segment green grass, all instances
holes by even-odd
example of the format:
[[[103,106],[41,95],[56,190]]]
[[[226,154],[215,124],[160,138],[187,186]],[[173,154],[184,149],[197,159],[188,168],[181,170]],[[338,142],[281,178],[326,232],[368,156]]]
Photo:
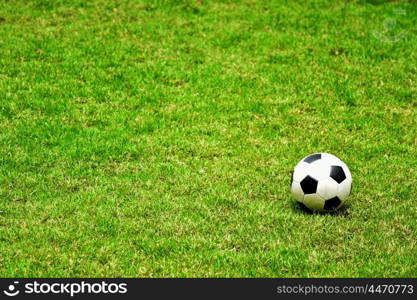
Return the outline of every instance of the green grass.
[[[0,3],[0,276],[68,276],[268,277],[301,277],[329,276],[344,277],[416,277],[417,184],[417,6],[415,1],[282,0],[266,1],[155,1],[14,0]],[[323,151],[334,153],[348,164],[353,174],[354,188],[347,208],[336,214],[310,214],[301,210],[291,198],[289,189],[290,171],[304,155]]]

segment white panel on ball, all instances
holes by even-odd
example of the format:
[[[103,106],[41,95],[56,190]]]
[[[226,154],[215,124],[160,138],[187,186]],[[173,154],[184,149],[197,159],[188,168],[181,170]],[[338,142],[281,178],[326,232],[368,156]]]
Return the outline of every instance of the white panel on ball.
[[[293,181],[291,187],[291,191],[293,196],[295,200],[299,202],[303,202],[304,194],[299,183],[295,181]]]
[[[327,178],[323,180],[318,181],[317,192],[324,200],[330,199],[337,196],[338,192],[338,183],[331,178]]]
[[[322,153],[322,158],[330,164],[336,165],[340,165],[338,164],[343,163],[339,158],[329,153]]]
[[[330,171],[330,165],[327,161],[320,159],[311,163],[310,168],[309,175],[315,179],[319,181],[323,179],[325,179],[329,177]]]
[[[345,163],[342,160],[335,156],[331,154],[327,153],[323,153],[322,156],[332,165],[341,166],[343,169],[345,173],[346,177],[350,178],[351,176],[350,170],[349,169]]]
[[[349,196],[351,191],[351,187],[352,181],[350,175],[349,177],[345,179],[342,183],[338,185],[338,197],[344,202]]]
[[[293,176],[293,180],[297,182],[301,182],[301,180],[305,178],[308,174],[310,169],[309,168],[310,165],[309,164],[302,161],[300,161],[296,166],[294,170]]]
[[[303,202],[305,206],[312,210],[322,211],[324,207],[324,200],[317,194],[307,194],[309,195],[305,195],[304,198]]]

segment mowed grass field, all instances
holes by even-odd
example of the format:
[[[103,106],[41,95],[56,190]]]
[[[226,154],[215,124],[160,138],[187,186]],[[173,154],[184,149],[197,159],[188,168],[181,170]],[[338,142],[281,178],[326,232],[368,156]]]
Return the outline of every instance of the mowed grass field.
[[[417,277],[417,188],[417,3],[413,1],[276,0],[272,1],[77,1],[0,1],[0,276],[36,276],[77,277],[95,276],[124,277]],[[346,208],[335,214],[314,214],[304,211],[291,199],[290,188],[291,170],[302,157],[314,152],[331,152],[346,161],[353,175],[353,193]]]

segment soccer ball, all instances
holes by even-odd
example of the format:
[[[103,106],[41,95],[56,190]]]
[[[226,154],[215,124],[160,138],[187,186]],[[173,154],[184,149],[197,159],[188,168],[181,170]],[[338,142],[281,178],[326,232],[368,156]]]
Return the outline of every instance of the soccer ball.
[[[303,158],[296,166],[294,170],[291,182],[291,188],[292,194],[295,200],[303,204],[308,208],[314,211],[334,211],[342,207],[349,196],[351,191],[352,181],[352,176],[346,164],[334,155],[326,153],[316,153]]]

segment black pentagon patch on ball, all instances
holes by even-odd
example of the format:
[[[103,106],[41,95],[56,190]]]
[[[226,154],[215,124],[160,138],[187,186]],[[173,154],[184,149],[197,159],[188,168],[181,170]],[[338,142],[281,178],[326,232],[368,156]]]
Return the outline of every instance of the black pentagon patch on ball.
[[[326,210],[333,210],[337,208],[340,205],[341,201],[338,197],[335,197],[325,201],[324,208]]]
[[[316,193],[317,189],[318,181],[310,176],[306,176],[300,183],[302,189],[305,195],[306,194],[312,194]]]
[[[317,160],[321,159],[321,154],[319,153],[315,154],[310,155],[304,159],[304,162],[309,163],[311,163]]]
[[[338,166],[331,166],[331,168],[330,177],[334,179],[336,182],[340,184],[342,182],[346,179],[346,176],[344,172],[342,167]]]

